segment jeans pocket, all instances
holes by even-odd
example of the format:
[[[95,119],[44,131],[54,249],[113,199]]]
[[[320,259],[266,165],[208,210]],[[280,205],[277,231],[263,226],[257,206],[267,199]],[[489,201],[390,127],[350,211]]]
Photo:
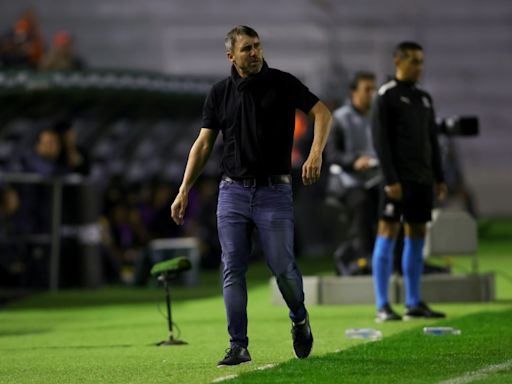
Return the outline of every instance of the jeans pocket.
[[[273,184],[271,187],[273,190],[278,192],[285,193],[287,194],[292,192],[292,188],[291,184]]]

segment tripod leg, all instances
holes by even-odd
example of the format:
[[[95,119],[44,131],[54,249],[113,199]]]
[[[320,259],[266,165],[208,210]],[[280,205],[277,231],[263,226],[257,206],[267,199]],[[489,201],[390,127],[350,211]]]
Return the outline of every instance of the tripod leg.
[[[167,314],[168,324],[169,336],[172,340],[173,336],[172,322],[171,307],[171,302],[169,289],[169,285],[167,281],[165,281],[164,284],[166,292],[166,298]]]
[[[166,292],[166,296],[167,316],[168,322],[169,338],[156,344],[159,346],[182,345],[188,344],[186,342],[174,338],[173,333],[172,323],[171,304],[169,284],[166,278],[164,276],[163,280],[164,286]]]

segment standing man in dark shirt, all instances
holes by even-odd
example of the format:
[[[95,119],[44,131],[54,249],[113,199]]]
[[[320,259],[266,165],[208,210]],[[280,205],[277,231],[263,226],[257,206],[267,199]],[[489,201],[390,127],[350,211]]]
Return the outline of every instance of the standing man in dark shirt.
[[[230,349],[218,366],[242,364],[251,360],[248,350],[247,323],[247,301],[246,274],[251,246],[251,233],[257,228],[267,263],[275,276],[281,292],[290,310],[294,353],[299,358],[306,358],[310,353],[313,341],[304,299],[302,277],[295,263],[293,246],[294,220],[291,180],[291,155],[296,108],[312,114],[315,120],[314,137],[310,153],[303,166],[302,177],[304,185],[312,184],[319,180],[323,153],[331,125],[331,116],[326,106],[297,79],[292,75],[269,67],[263,58],[262,46],[257,32],[246,26],[237,26],[226,35],[225,44],[228,60],[232,63],[231,76],[215,84],[205,102],[203,113],[203,127],[191,149],[182,184],[172,207],[172,217],[176,223],[182,224],[190,190],[206,163],[219,132],[223,134],[224,150],[221,163],[223,172],[218,201],[217,214],[218,234],[222,249],[223,273],[223,287],[230,339]]]
[[[433,311],[421,300],[420,281],[423,268],[423,250],[426,231],[426,222],[430,221],[433,204],[433,189],[439,199],[444,198],[447,190],[443,175],[432,100],[431,96],[416,85],[422,74],[424,57],[422,47],[414,42],[402,42],[395,48],[394,59],[396,70],[395,79],[385,84],[379,89],[372,115],[372,125],[374,145],[377,152],[384,176],[384,194],[381,217],[373,255],[373,271],[377,311],[377,321],[401,320],[400,316],[391,309],[388,299],[388,284],[392,269],[393,252],[400,226],[403,217],[405,234],[402,264],[406,294],[406,312],[403,319],[420,318],[435,318],[446,317],[443,313]]]

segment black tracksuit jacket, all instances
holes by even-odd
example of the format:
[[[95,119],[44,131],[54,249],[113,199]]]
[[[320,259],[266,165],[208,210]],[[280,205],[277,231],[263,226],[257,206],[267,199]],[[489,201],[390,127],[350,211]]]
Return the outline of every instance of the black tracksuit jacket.
[[[413,83],[405,82],[395,79],[381,86],[374,101],[372,111],[372,135],[375,149],[378,155],[383,172],[386,186],[397,182],[410,181],[425,184],[430,184],[444,181],[433,105],[431,96],[425,91],[420,89]]]

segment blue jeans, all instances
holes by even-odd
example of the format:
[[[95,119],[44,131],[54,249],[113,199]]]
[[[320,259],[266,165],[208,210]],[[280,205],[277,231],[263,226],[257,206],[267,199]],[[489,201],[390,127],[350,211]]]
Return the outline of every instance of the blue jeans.
[[[237,345],[248,347],[247,328],[247,298],[246,275],[251,248],[252,230],[257,229],[267,264],[275,277],[282,295],[290,310],[289,318],[296,323],[306,318],[302,278],[295,262],[293,247],[294,225],[293,199],[291,185],[285,184],[276,184],[268,186],[245,187],[237,183],[223,180],[220,184],[217,212],[217,221],[219,238],[222,249],[223,275],[223,291],[231,346]]]

